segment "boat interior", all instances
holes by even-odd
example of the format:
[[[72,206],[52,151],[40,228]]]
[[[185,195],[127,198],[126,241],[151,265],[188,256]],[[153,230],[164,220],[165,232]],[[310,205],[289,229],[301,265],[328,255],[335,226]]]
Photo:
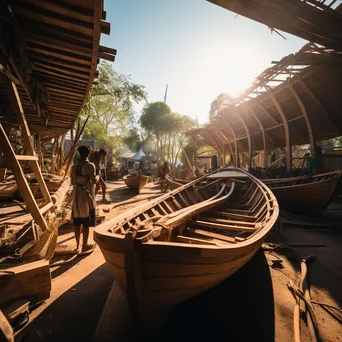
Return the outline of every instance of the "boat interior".
[[[230,176],[219,172],[211,177],[203,177],[203,181],[195,181],[188,184],[188,186],[177,189],[157,200],[152,204],[138,208],[127,217],[108,230],[112,233],[122,235],[132,234],[136,242],[152,243],[152,241],[164,241],[183,244],[195,244],[217,246],[222,246],[245,241],[262,229],[272,215],[273,207],[272,197],[265,187],[258,182],[253,181],[244,173],[235,171]]]

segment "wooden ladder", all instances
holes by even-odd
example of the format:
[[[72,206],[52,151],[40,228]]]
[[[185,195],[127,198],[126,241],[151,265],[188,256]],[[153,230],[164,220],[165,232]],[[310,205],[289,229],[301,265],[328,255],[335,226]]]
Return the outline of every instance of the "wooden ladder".
[[[33,218],[44,232],[47,228],[47,223],[43,215],[45,213],[50,209],[53,205],[49,192],[43,177],[41,171],[38,161],[38,157],[36,156],[31,135],[25,116],[20,98],[15,83],[11,82],[10,93],[14,111],[18,122],[22,127],[22,130],[24,145],[27,155],[16,155],[12,147],[8,135],[1,123],[0,126],[0,144],[6,160],[6,164],[12,171],[17,183],[22,196],[26,204],[28,210],[31,214]],[[39,187],[44,198],[44,202],[40,208],[39,208],[20,164],[20,161],[28,161],[33,171],[38,182]]]

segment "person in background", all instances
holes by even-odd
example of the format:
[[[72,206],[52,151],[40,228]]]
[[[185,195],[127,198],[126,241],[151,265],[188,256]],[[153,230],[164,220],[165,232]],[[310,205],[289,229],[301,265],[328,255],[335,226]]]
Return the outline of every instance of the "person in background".
[[[169,170],[168,163],[165,161],[161,167],[159,169],[159,178],[161,179],[165,179],[166,175],[170,174],[169,173]]]
[[[71,171],[71,182],[73,186],[73,194],[72,213],[73,225],[75,233],[76,245],[76,251],[79,252],[80,244],[80,236],[83,231],[83,241],[81,253],[87,253],[93,251],[97,244],[88,244],[89,232],[89,227],[94,227],[96,224],[96,219],[95,210],[96,206],[95,199],[95,186],[97,179],[95,172],[96,170],[95,165],[88,160],[88,157],[90,153],[90,147],[83,145],[78,147],[80,158],[77,163],[74,164]]]
[[[99,178],[98,182],[96,183],[95,192],[95,198],[101,186],[102,192],[102,201],[104,202],[108,202],[106,199],[106,184],[102,177],[100,164],[103,162],[105,157],[107,153],[104,149],[100,149],[99,151],[93,151],[90,156],[89,160],[93,163],[94,163],[96,170],[96,174]]]

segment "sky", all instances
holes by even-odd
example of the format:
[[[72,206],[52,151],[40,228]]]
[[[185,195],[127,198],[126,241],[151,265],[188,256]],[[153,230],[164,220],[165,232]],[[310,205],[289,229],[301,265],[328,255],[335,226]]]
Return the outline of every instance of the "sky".
[[[227,93],[232,96],[236,96],[250,86],[256,76],[271,65],[271,61],[276,61],[289,54],[297,51],[307,42],[287,33],[281,33],[288,39],[284,39],[265,26],[203,0],[105,0],[106,20],[111,23],[111,32],[109,36],[102,34],[101,44],[118,50],[113,67],[119,73],[130,76],[132,81],[145,87],[149,102],[163,101],[166,85],[168,84],[167,103],[174,112],[189,115],[201,124],[207,122],[211,102],[221,93]],[[134,106],[137,112],[141,111],[143,103]]]

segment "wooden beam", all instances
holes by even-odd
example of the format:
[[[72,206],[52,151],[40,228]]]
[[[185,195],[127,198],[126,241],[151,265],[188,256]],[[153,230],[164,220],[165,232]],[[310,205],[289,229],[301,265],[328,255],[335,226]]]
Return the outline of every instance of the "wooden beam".
[[[307,128],[311,147],[311,154],[312,158],[316,158],[316,142],[314,133],[312,129],[311,122],[306,109],[305,105],[292,85],[289,85],[289,88],[297,102],[300,108],[306,123]],[[314,173],[316,173],[316,167],[313,168]]]
[[[234,110],[243,126],[245,130],[247,135],[248,147],[248,165],[249,169],[251,169],[252,163],[252,148],[251,137],[250,133],[249,128],[246,123],[238,109],[235,106],[235,110]]]
[[[300,83],[313,100],[317,105],[327,121],[332,125],[339,130],[339,129],[332,121],[328,113],[322,104],[313,92],[308,86],[305,82],[302,76],[300,75],[298,75],[298,79]]]
[[[102,52],[99,52],[99,58],[104,59],[108,61],[113,62],[115,61],[115,56],[113,55]]]
[[[292,168],[292,152],[291,139],[288,122],[287,118],[281,106],[271,89],[268,89],[268,91],[272,100],[280,115],[284,125],[285,134],[286,148],[286,168],[287,172],[291,172]]]
[[[23,125],[23,138],[26,150],[30,156],[35,156],[35,153],[30,133],[21,102],[16,85],[12,81],[9,88],[11,101],[17,118],[18,122]],[[37,161],[30,161],[30,165],[34,173],[37,178],[40,189],[46,202],[51,202],[51,198],[48,190]],[[23,190],[25,192],[25,186]]]
[[[14,266],[4,269],[10,273],[10,281],[6,281],[0,288],[0,305],[4,305],[4,304],[24,297],[30,299],[37,299],[41,300],[49,298],[49,296],[51,289],[51,281],[49,261],[43,260],[38,260],[40,261],[31,262],[24,264]]]
[[[221,134],[221,135],[225,140],[226,142],[229,146],[230,152],[232,156],[234,165],[235,163],[235,156],[232,148],[231,143],[230,141],[222,131],[218,129],[219,134]]]
[[[248,107],[249,111],[255,119],[257,121],[260,131],[261,129],[263,139],[264,151],[264,159],[263,166],[267,171],[267,149],[268,151],[267,145],[267,141],[266,136],[265,129],[262,123],[256,114],[251,107]],[[246,112],[246,109],[243,105],[242,107],[245,112]]]
[[[99,52],[109,53],[110,54],[115,55],[117,54],[117,50],[115,49],[100,45],[99,48]]]
[[[226,123],[226,125],[230,130],[234,138],[235,152],[235,165],[239,167],[240,167],[240,163],[239,152],[237,142],[236,135],[234,130],[230,124],[228,123]]]

